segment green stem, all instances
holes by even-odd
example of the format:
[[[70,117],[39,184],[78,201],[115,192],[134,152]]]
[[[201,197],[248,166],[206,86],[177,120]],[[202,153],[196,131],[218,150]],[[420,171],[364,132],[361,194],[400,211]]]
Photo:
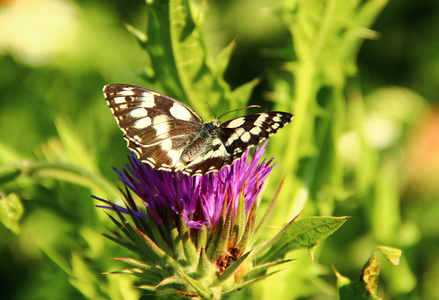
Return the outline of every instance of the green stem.
[[[0,168],[0,183],[12,180],[20,176],[27,176],[36,179],[53,179],[67,182],[82,186],[93,190],[97,190],[101,193],[108,195],[110,198],[114,199],[119,197],[119,192],[114,186],[103,177],[86,169],[70,164],[58,162],[36,162],[29,160],[25,160],[17,163],[5,165]]]

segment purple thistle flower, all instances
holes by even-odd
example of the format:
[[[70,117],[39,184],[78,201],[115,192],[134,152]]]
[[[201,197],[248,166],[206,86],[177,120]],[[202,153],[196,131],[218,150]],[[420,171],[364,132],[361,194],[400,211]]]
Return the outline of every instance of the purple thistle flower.
[[[187,176],[179,172],[175,173],[155,170],[148,165],[143,163],[134,156],[129,158],[130,162],[123,171],[115,169],[119,175],[118,179],[138,196],[156,223],[162,225],[164,219],[168,217],[169,208],[178,216],[182,216],[188,226],[196,229],[216,227],[221,216],[224,206],[227,211],[232,204],[233,212],[236,212],[239,198],[244,196],[245,212],[248,213],[262,188],[265,181],[273,167],[272,160],[259,162],[265,150],[266,141],[261,147],[257,147],[252,157],[248,160],[249,148],[240,159],[236,161],[230,166],[225,167],[218,172],[208,174],[204,176]],[[120,212],[127,213],[127,209],[119,206],[115,206]],[[136,217],[146,217],[145,213],[133,212]],[[94,197],[101,201],[108,202],[102,199]],[[107,206],[100,206],[106,208],[112,208]]]
[[[142,280],[138,287],[153,295],[171,295],[184,298],[218,299],[223,295],[236,291],[276,273],[267,270],[290,261],[284,259],[285,253],[301,247],[314,247],[320,238],[325,237],[341,225],[346,219],[335,220],[331,218],[304,219],[300,221],[291,220],[275,237],[255,245],[257,229],[266,227],[280,189],[276,192],[267,211],[258,225],[256,219],[258,206],[257,199],[273,167],[272,160],[259,162],[265,150],[266,142],[261,147],[257,147],[251,159],[247,150],[241,159],[215,173],[190,177],[181,173],[158,171],[143,163],[133,156],[123,171],[115,170],[119,175],[119,179],[125,186],[124,198],[126,207],[116,205],[109,201],[94,197],[108,205],[102,207],[114,210],[118,218],[108,216],[122,234],[114,232],[106,237],[139,255],[139,259],[123,257],[114,258],[129,265],[133,268],[110,273],[115,274],[131,274]],[[140,210],[133,200],[132,193],[142,200],[144,207]],[[130,222],[123,214],[131,215]]]

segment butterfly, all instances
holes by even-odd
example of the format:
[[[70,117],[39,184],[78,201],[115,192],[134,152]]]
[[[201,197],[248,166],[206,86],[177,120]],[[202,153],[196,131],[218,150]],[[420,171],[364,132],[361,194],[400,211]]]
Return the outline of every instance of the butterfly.
[[[252,114],[232,119],[221,124],[217,118],[205,124],[201,117],[193,110],[183,103],[157,92],[141,87],[125,84],[110,84],[103,87],[104,97],[119,127],[122,131],[128,147],[143,162],[158,170],[173,171],[180,171],[187,175],[203,175],[214,171],[218,171],[225,166],[230,165],[236,160],[242,157],[247,148],[252,147],[276,132],[295,117],[289,113],[277,111]]]

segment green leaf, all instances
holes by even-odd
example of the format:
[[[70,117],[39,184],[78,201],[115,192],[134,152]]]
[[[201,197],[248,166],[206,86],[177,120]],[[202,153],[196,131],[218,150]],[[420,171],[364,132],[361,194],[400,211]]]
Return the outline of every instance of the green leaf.
[[[147,209],[147,218],[148,222],[146,222],[146,225],[142,225],[142,227],[146,227],[144,232],[146,232],[146,230],[149,230],[153,239],[158,246],[165,251],[168,255],[172,256],[173,255],[173,251],[166,242],[162,232],[157,224],[154,220],[149,211]],[[141,224],[144,222],[140,222]]]
[[[197,277],[198,275],[200,279],[201,278],[208,276],[213,272],[212,268],[213,264],[211,264],[206,254],[206,252],[204,248],[202,248],[200,252],[199,257],[197,269]]]
[[[197,251],[200,252],[201,250],[202,249],[206,250],[207,239],[208,235],[208,231],[209,231],[206,227],[206,225],[203,225],[203,228],[199,230],[197,230],[197,235],[195,240],[196,242]]]
[[[310,248],[316,245],[320,239],[325,238],[337,230],[349,217],[307,217],[296,221],[297,220],[293,220],[282,229],[276,236],[256,250],[254,256],[258,261],[260,263],[269,262],[284,257],[286,253],[301,248]]]
[[[345,192],[343,188],[343,166],[336,146],[347,124],[345,107],[347,80],[357,72],[356,64],[358,51],[365,38],[374,36],[373,32],[368,28],[388,1],[372,0],[367,2],[361,1],[340,2],[336,1],[284,1],[280,14],[284,24],[291,34],[291,53],[285,54],[285,60],[290,60],[285,65],[285,70],[290,76],[274,75],[269,77],[274,92],[278,100],[276,109],[283,110],[286,106],[297,116],[292,126],[286,129],[288,137],[281,140],[275,136],[270,144],[278,149],[292,149],[280,157],[285,169],[303,176],[287,178],[286,184],[290,187],[282,195],[285,202],[291,203],[287,211],[290,218],[303,211],[307,200],[316,200],[320,214],[329,215],[333,212],[335,199],[344,197]]]
[[[376,250],[380,250],[393,265],[399,265],[402,252],[400,249],[384,246],[378,246],[377,248],[376,246]]]
[[[178,225],[174,217],[174,213],[170,207],[167,207],[167,216],[165,226],[166,226],[170,236],[172,244],[171,247],[175,254],[175,255],[172,256],[176,259],[174,260],[181,262],[186,261],[186,255],[182,238],[179,231]]]
[[[236,45],[236,41],[232,41],[228,46],[223,49],[222,50],[216,57],[215,59],[215,63],[213,67],[215,68],[215,72],[218,76],[222,76],[225,73],[230,61],[231,56],[234,49]]]
[[[154,293],[156,291],[156,287],[155,286],[147,285],[138,285],[140,286],[136,286],[136,287],[146,291],[150,293]]]
[[[126,269],[115,271],[109,272],[105,272],[102,274],[109,275],[115,275],[124,274],[132,275],[137,278],[141,279],[143,284],[152,284],[155,286],[163,277],[169,275],[167,274],[161,275],[157,274],[160,272],[154,273],[154,272],[153,268],[147,272],[146,272],[141,269],[137,268],[132,268],[134,269]]]
[[[139,230],[136,230],[139,235],[143,240],[145,243],[149,248],[165,266],[166,265],[173,267],[176,271],[180,266],[171,256],[167,255],[165,251],[164,251],[149,237],[143,233]]]
[[[231,203],[227,212],[225,221],[221,229],[221,232],[218,240],[214,245],[215,251],[214,249],[213,255],[211,258],[215,260],[226,253],[228,250],[230,246],[229,242],[230,242],[231,229],[233,221],[233,206]],[[224,206],[223,211],[226,211],[226,201],[224,201]]]
[[[207,289],[201,284],[196,280],[191,277],[180,270],[180,273],[185,280],[198,292],[200,296],[206,299],[213,299],[213,295],[211,291]]]
[[[113,207],[115,212],[122,223],[118,222],[116,219],[109,215],[108,215],[115,225],[122,231],[124,235],[128,238],[142,251],[142,255],[144,259],[148,259],[154,262],[160,261],[166,257],[169,258],[163,250],[154,243],[147,235],[131,225],[125,218],[120,211]]]
[[[214,111],[224,112],[229,110],[233,107],[242,107],[242,104],[247,102],[252,89],[256,83],[252,82],[237,90],[233,93],[224,78],[224,73],[233,49],[233,43],[229,44],[215,59],[207,47],[204,35],[203,21],[206,5],[197,5],[196,1],[180,0],[171,0],[169,1],[154,1],[147,3],[148,15],[145,49],[149,56],[152,70],[145,76],[151,81],[155,79],[162,88],[164,93],[181,101],[186,102],[203,117],[211,114],[204,102],[208,100]],[[145,39],[140,36],[140,40]]]
[[[19,223],[23,214],[24,209],[21,201],[17,194],[13,193],[8,195],[4,195],[0,189],[0,222],[7,228],[12,232],[17,235],[21,232],[21,228]]]
[[[254,231],[255,226],[256,228],[257,211],[259,200],[258,198],[253,204],[251,209],[248,214],[248,218],[244,228],[242,237],[239,241],[237,248],[241,250],[242,251],[246,251],[247,248],[248,250],[249,245],[248,245],[250,241],[253,237]]]
[[[150,270],[152,267],[152,265],[148,263],[142,262],[142,261],[130,258],[114,257],[112,258],[114,259],[126,263],[134,267],[139,268],[146,271]]]
[[[247,272],[243,274],[243,277],[245,281],[247,281],[266,274],[267,270],[272,267],[286,263],[287,263],[293,260],[283,260],[281,261],[277,261],[264,264],[253,268]]]
[[[233,244],[237,244],[240,240],[242,237],[245,227],[246,216],[245,211],[245,206],[244,197],[240,196],[238,200],[238,204],[235,215],[234,220],[232,227],[231,233],[230,240]]]
[[[226,243],[228,239],[225,239],[224,235],[226,232],[225,230],[224,232],[226,213],[226,202],[225,200],[218,223],[216,227],[215,232],[212,231],[213,227],[210,228],[210,234],[209,232],[210,239],[207,246],[206,253],[210,261],[216,261],[217,258],[224,253],[227,248],[227,244]],[[219,242],[222,241],[222,243]]]
[[[158,291],[158,289],[168,288],[167,287],[167,286],[176,284],[181,285],[186,285],[186,281],[182,278],[180,277],[172,276],[164,279],[156,286]]]
[[[355,283],[345,284],[340,284],[339,289],[339,299],[342,300],[365,300],[370,299],[367,293],[367,291],[364,285],[360,282],[353,282]],[[340,282],[341,280],[338,275],[337,277]]]
[[[375,253],[376,251],[380,251],[385,254],[387,259],[393,264],[395,265],[399,264],[399,260],[401,255],[401,250],[385,246],[378,246],[373,251],[367,263],[363,269],[361,278],[358,281],[352,282],[347,278],[343,276],[337,271],[334,269],[337,279],[340,299],[382,299],[377,294],[380,269],[380,260],[376,258]]]
[[[221,273],[220,281],[223,282],[225,281],[237,271],[239,267],[243,264],[250,254],[250,251],[243,255],[237,260],[227,267],[223,273],[222,275]]]
[[[179,234],[182,240],[184,251],[185,256],[187,260],[187,264],[196,265],[198,262],[198,255],[197,250],[195,246],[190,237],[190,232],[188,227],[182,215],[179,218],[179,222],[178,227],[180,232]]]
[[[380,260],[375,257],[372,254],[372,256],[369,260],[367,265],[365,266],[363,270],[362,281],[363,281],[365,285],[369,295],[375,296],[377,292],[378,286],[378,282],[380,270],[380,264],[381,266]]]

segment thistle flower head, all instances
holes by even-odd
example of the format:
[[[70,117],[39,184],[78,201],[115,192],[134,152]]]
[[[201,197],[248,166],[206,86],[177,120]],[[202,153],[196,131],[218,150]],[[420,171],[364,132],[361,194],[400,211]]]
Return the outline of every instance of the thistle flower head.
[[[119,219],[109,216],[123,234],[116,233],[108,238],[135,252],[141,258],[116,258],[131,265],[132,269],[112,273],[130,273],[140,278],[141,288],[155,295],[173,295],[183,297],[219,298],[223,295],[243,288],[251,283],[269,276],[266,271],[272,266],[287,262],[287,260],[281,260],[290,241],[282,240],[281,236],[290,236],[293,228],[291,221],[274,239],[253,247],[258,200],[265,181],[273,168],[272,160],[259,162],[265,150],[266,142],[249,158],[248,149],[241,159],[215,173],[191,177],[182,174],[155,170],[143,163],[133,156],[124,170],[116,170],[125,188],[123,192],[125,207],[117,205],[98,197],[93,197],[107,204],[101,207],[114,210]],[[262,228],[271,213],[267,213],[257,228]],[[300,240],[311,240],[295,235]],[[299,232],[303,232],[303,228],[299,225]],[[132,218],[130,223],[125,216]]]
[[[245,212],[248,213],[261,190],[265,181],[273,167],[272,160],[259,162],[267,144],[263,144],[261,148],[257,148],[252,158],[248,159],[249,151],[247,150],[244,155],[231,166],[224,167],[221,171],[203,176],[187,176],[180,173],[153,170],[150,166],[141,162],[134,156],[130,157],[130,162],[123,171],[115,170],[120,175],[119,180],[140,198],[157,225],[163,225],[163,220],[168,217],[168,209],[172,210],[176,217],[182,216],[188,227],[196,229],[217,227],[224,206],[227,210],[231,205],[234,215],[238,206],[238,200],[243,197],[245,206]]]

